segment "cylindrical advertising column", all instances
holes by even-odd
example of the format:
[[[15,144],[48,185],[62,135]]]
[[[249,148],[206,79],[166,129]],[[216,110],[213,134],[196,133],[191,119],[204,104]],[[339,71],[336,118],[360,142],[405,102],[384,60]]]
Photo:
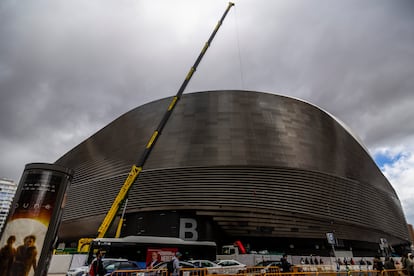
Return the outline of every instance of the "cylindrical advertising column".
[[[4,229],[1,238],[1,247],[7,248],[10,258],[10,262],[1,262],[7,265],[1,269],[7,269],[10,274],[1,274],[4,275],[32,275],[41,276],[46,275],[62,214],[67,189],[72,179],[73,170],[53,164],[39,163],[32,163],[26,165],[17,189],[15,197]]]

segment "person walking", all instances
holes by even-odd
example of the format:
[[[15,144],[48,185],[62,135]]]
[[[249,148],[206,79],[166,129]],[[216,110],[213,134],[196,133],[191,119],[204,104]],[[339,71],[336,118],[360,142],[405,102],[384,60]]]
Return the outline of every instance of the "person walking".
[[[390,270],[388,271],[387,272],[388,276],[398,276],[398,272],[396,270],[395,272],[396,268],[394,261],[391,257],[387,256],[386,258],[385,256],[384,266],[384,270]]]
[[[281,264],[282,272],[287,273],[291,271],[291,265],[288,261],[287,258],[287,254],[284,254],[282,258],[280,260]]]
[[[391,257],[387,256],[388,257],[385,257],[384,265],[384,269],[391,270],[392,270],[396,269],[393,259]]]
[[[104,276],[106,273],[105,269],[104,269],[102,260],[103,254],[101,250],[98,250],[96,254],[96,259],[92,262],[91,267],[89,274],[92,276]]]
[[[181,267],[179,261],[182,256],[183,255],[179,252],[176,252],[175,255],[172,260],[173,267],[172,276],[178,276],[180,275],[180,271]]]
[[[376,270],[377,271],[377,275],[381,275],[382,270],[383,272],[384,267],[383,263],[379,256],[377,255],[376,255],[373,260],[373,270]]]

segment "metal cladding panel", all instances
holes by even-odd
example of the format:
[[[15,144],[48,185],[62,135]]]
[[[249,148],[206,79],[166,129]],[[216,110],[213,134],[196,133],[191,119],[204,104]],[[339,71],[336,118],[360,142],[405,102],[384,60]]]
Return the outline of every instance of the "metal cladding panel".
[[[299,100],[272,94],[247,91],[210,91],[183,95],[147,161],[137,182],[130,192],[127,212],[181,209],[200,211],[215,211],[210,214],[227,233],[235,234],[301,237],[305,235],[319,238],[335,224],[342,238],[373,240],[377,236],[368,234],[376,231],[390,240],[403,241],[408,239],[406,223],[399,200],[394,190],[361,144],[332,117],[317,107]],[[170,99],[162,99],[136,108],[121,116],[59,159],[56,163],[76,169],[64,217],[64,224],[82,219],[103,216],[110,206],[126,177],[132,164],[136,162],[168,106]],[[266,228],[266,223],[245,218],[243,223],[231,223],[223,214],[230,211],[237,213],[238,209],[241,216],[247,212],[264,215],[271,228]],[[259,233],[257,229],[266,229]]]

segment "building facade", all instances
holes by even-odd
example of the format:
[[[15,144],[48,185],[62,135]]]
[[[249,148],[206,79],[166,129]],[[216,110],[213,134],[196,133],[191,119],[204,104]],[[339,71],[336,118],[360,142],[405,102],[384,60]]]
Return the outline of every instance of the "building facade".
[[[17,184],[14,183],[14,181],[2,178],[0,178],[0,233],[2,231],[12,204],[17,188]]]
[[[395,191],[376,165],[361,142],[338,120],[316,106],[297,99],[267,93],[234,91],[211,91],[185,94],[178,104],[146,163],[143,171],[130,191],[122,235],[144,235],[169,236],[197,240],[215,240],[219,245],[240,240],[254,250],[264,249],[283,252],[329,255],[331,248],[326,238],[326,233],[334,233],[337,247],[362,256],[377,251],[380,240],[385,239],[396,248],[405,247],[409,242],[407,226],[400,202]],[[94,236],[100,224],[126,178],[132,164],[136,163],[172,99],[166,98],[137,107],[121,116],[57,160],[57,164],[71,168],[75,171],[59,236],[62,240],[73,241],[82,236]]]

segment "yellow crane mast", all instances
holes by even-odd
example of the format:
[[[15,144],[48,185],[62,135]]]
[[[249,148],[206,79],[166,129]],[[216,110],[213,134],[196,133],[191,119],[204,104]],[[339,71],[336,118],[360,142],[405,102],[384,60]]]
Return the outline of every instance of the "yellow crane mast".
[[[126,207],[126,203],[129,190],[135,182],[141,172],[146,161],[167,122],[175,107],[182,95],[191,78],[194,73],[223,22],[227,14],[234,3],[229,2],[227,8],[207,41],[201,51],[193,66],[190,69],[177,93],[173,98],[160,122],[158,126],[149,139],[141,156],[137,163],[133,165],[124,183],[101,224],[97,233],[96,238],[102,238],[104,237],[114,221],[123,203],[125,202],[123,213],[118,225],[115,237],[119,237],[121,232],[122,225],[124,221],[123,217]],[[78,243],[78,252],[88,252],[90,243],[94,238],[81,238]]]

